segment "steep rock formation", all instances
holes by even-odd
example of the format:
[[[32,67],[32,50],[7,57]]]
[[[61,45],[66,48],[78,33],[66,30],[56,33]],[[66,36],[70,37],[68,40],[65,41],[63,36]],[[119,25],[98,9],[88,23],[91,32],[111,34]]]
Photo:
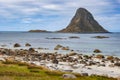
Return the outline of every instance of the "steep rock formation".
[[[70,23],[65,29],[59,31],[57,32],[71,33],[95,33],[93,32],[97,33],[104,32],[102,33],[107,32],[109,32],[103,28],[94,18],[90,12],[83,8],[79,8],[76,13],[75,15],[72,19]]]

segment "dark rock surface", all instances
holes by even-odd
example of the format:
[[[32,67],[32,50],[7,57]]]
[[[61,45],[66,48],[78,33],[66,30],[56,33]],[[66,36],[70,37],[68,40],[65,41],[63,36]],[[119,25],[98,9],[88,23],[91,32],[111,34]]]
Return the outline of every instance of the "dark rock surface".
[[[42,30],[30,30],[27,32],[48,32],[50,31]]]
[[[110,38],[107,36],[93,36],[95,37],[91,37],[94,38],[101,39],[106,38]]]
[[[27,47],[32,45],[28,43],[27,43],[24,45]]]
[[[22,46],[18,43],[16,43],[15,42],[14,47],[20,47]]]
[[[90,12],[83,8],[79,8],[78,10],[77,8],[77,11],[75,15],[72,19],[70,23],[65,29],[59,31],[57,32],[70,33],[102,33],[109,32],[103,28],[94,18],[92,14]]]

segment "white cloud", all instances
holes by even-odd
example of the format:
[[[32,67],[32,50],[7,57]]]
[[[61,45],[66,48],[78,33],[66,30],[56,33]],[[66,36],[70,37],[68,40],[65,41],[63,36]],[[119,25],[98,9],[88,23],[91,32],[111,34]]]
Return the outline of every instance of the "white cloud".
[[[59,5],[51,4],[45,4],[47,5],[43,5],[42,8],[52,10],[59,10],[60,8],[60,6]]]
[[[76,9],[80,7],[84,7],[88,9],[95,17],[95,18],[101,22],[101,24],[105,25],[113,25],[117,23],[118,23],[118,21],[115,22],[115,20],[118,20],[118,19],[120,16],[116,16],[115,17],[116,13],[111,17],[108,17],[108,15],[112,16],[111,12],[113,12],[116,6],[112,4],[112,0],[73,0],[55,0],[0,0],[0,17],[3,17],[9,20],[14,19],[21,19],[22,17],[22,23],[27,23],[38,22],[44,19],[38,16],[37,18],[31,18],[38,15],[49,16],[58,15],[63,17],[64,15],[65,20],[68,20],[61,23],[60,24],[59,22],[60,18],[59,20],[54,20],[53,18],[53,22],[59,23],[59,24],[59,26],[64,26],[65,28],[65,24],[69,22],[69,21],[72,17],[74,14]],[[120,0],[116,0],[119,2],[120,4]],[[55,23],[51,23],[52,26]],[[107,22],[107,21],[111,21],[113,22]],[[48,19],[44,20],[47,21],[47,20]],[[62,20],[64,20],[63,18]],[[27,17],[29,18],[26,18]],[[41,19],[38,19],[39,18]]]
[[[100,23],[105,23],[101,25],[103,26],[108,30],[112,32],[115,31],[120,31],[119,25],[120,17],[119,19],[120,15],[120,14],[116,14],[112,15],[108,15],[98,16],[97,19]]]
[[[39,23],[43,21],[42,19],[38,19],[34,18],[36,19],[32,18],[23,18],[22,20],[21,18],[21,23],[29,24],[32,23]]]
[[[43,13],[44,14],[43,12],[48,12],[48,15],[50,11],[53,10],[59,11],[62,13],[71,13],[71,11],[76,11],[73,9],[76,9],[80,7],[84,7],[87,8],[95,13],[97,13],[102,12],[100,11],[106,8],[106,6],[107,8],[111,7],[108,5],[110,5],[110,3],[104,0],[103,1],[97,0],[89,0],[91,1],[85,0],[74,0],[76,1],[71,0],[67,1],[68,0],[60,1],[62,2],[61,4],[57,3],[57,4],[51,2],[55,2],[52,0],[47,1],[49,0],[10,0],[4,1],[6,0],[0,0],[0,5],[2,5],[2,7],[12,10],[8,12],[12,14],[22,14],[26,15],[35,14]],[[52,11],[53,15],[55,13]],[[107,6],[109,6],[110,7],[108,7]]]

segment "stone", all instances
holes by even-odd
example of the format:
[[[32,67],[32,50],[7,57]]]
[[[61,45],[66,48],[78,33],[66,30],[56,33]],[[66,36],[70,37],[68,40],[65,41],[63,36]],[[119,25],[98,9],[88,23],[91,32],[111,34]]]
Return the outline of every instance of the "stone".
[[[22,46],[18,43],[16,43],[15,42],[14,47],[20,47]]]
[[[54,59],[53,58],[52,63],[57,64],[60,62],[56,59]]]
[[[96,58],[101,59],[105,58],[104,57],[104,55],[100,54],[96,55]]]
[[[113,65],[120,67],[120,62],[118,62]]]
[[[99,64],[98,67],[103,66],[101,67],[105,67],[105,64]]]
[[[35,49],[33,48],[29,48],[30,53],[31,52],[35,52]]]
[[[81,73],[81,76],[88,76],[88,73]]]
[[[112,56],[107,56],[107,60],[113,60],[115,58]]]
[[[109,64],[111,65],[107,65],[110,67],[115,67],[114,64]]]
[[[77,78],[75,75],[71,74],[64,74],[63,73],[62,78],[67,79],[73,79]]]
[[[58,44],[54,49],[54,50],[58,50],[64,46]]]
[[[96,49],[92,52],[96,53],[100,53],[102,52],[98,49]]]
[[[69,50],[69,47],[62,47],[62,50]]]
[[[27,43],[24,45],[27,47],[31,46],[31,44]]]
[[[74,52],[71,52],[67,55],[69,56],[73,56],[78,54]]]

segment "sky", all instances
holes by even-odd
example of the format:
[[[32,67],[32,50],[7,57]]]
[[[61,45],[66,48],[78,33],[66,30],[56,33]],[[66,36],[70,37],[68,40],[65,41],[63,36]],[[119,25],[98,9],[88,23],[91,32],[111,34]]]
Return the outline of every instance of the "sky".
[[[85,8],[92,13],[94,17],[98,22],[101,25],[107,30],[111,32],[120,32],[120,0],[0,0],[0,31],[27,31],[32,29],[36,29],[52,31],[60,30],[66,27],[70,22],[72,18],[75,14],[76,10],[81,7],[84,8]]]

